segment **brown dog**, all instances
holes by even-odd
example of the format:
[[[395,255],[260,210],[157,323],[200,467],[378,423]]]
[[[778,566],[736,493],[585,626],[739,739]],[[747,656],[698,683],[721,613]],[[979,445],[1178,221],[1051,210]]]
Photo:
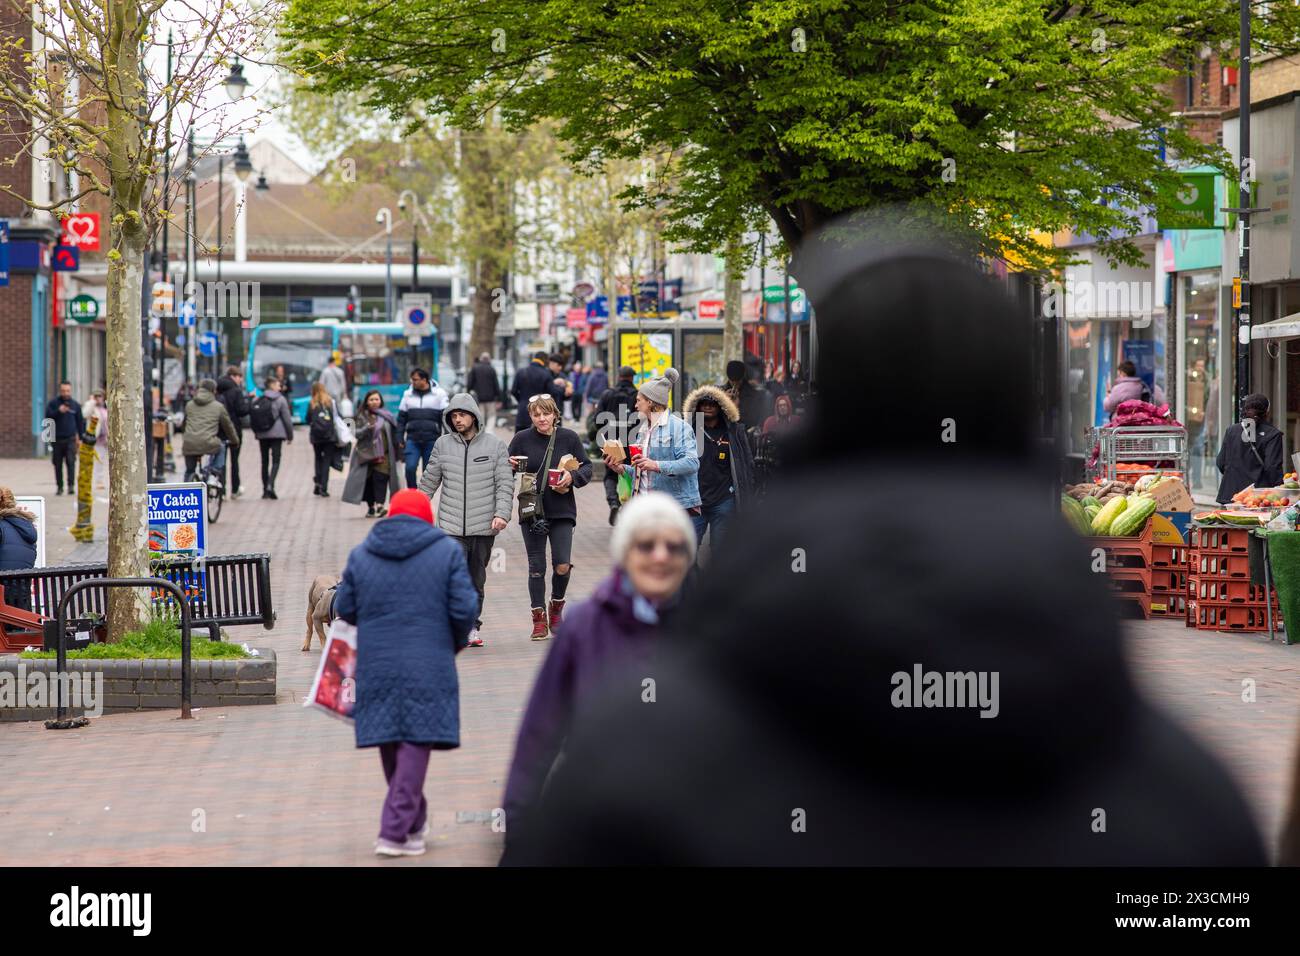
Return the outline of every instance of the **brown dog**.
[[[325,647],[328,625],[333,621],[332,608],[336,585],[340,582],[339,576],[321,575],[314,578],[309,589],[306,618],[307,633],[300,651],[306,652],[310,650],[313,633],[319,636],[321,648]]]

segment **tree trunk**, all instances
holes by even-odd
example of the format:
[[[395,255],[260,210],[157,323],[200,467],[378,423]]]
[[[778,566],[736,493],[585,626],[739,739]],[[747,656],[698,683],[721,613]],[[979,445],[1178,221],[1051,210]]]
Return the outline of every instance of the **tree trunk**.
[[[148,575],[146,484],[144,428],[141,297],[147,233],[141,216],[147,176],[140,166],[145,147],[137,107],[142,100],[140,85],[140,39],[142,32],[139,6],[129,0],[113,0],[110,16],[121,28],[111,33],[113,44],[105,51],[106,83],[111,94],[107,107],[105,141],[110,177],[110,211],[106,317],[107,393],[110,461],[108,539],[108,573],[110,577],[140,577]],[[140,625],[148,611],[147,592],[118,588],[108,591],[107,639],[115,642]]]
[[[722,357],[724,363],[744,360],[742,281],[746,264],[743,255],[743,248],[740,237],[734,235],[728,239],[725,249],[724,323]]]
[[[473,300],[474,324],[469,353],[466,357],[467,364],[476,360],[478,355],[485,353],[495,354],[494,344],[497,324],[500,314],[493,305],[504,302],[504,294],[497,291],[504,288],[505,279],[504,270],[494,269],[491,263],[483,263]]]

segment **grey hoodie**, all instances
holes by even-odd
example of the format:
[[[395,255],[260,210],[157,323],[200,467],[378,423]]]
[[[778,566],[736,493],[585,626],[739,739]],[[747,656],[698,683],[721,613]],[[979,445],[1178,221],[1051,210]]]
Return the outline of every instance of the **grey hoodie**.
[[[457,537],[494,535],[491,525],[494,516],[509,521],[512,511],[514,480],[506,444],[489,431],[482,429],[483,416],[473,396],[462,392],[453,396],[443,416],[444,430],[436,442],[427,467],[419,483],[420,490],[432,499],[441,485],[442,493],[437,506],[437,525],[446,533]],[[472,413],[479,425],[479,431],[469,443],[453,429],[450,414],[458,410]]]

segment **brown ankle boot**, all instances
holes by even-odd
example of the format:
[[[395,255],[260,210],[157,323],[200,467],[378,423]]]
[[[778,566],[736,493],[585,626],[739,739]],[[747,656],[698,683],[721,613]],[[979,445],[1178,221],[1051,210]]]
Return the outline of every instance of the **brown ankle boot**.
[[[549,635],[548,630],[546,608],[537,607],[531,609],[532,621],[532,627],[531,640],[538,641],[542,641],[548,639]]]
[[[548,613],[549,619],[549,628],[553,636],[557,632],[561,622],[562,611],[565,604],[565,600],[550,600]]]

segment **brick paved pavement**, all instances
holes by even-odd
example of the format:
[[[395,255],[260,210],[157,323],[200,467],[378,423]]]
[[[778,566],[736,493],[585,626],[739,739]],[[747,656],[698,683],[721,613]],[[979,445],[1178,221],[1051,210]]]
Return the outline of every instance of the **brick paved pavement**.
[[[180,723],[173,712],[104,717],[83,730],[51,733],[38,724],[0,725],[0,844],[8,864],[370,864],[384,786],[376,754],[354,749],[350,727],[298,706],[313,674],[318,652],[300,654],[307,586],[313,574],[340,569],[346,554],[370,527],[362,508],[340,504],[341,476],[333,476],[332,500],[310,495],[310,451],[299,428],[299,441],[287,449],[277,503],[253,497],[230,502],[211,535],[216,552],[270,551],[279,624],[273,632],[236,628],[235,637],[275,649],[281,663],[279,705],[199,710],[194,721]],[[1210,634],[1155,620],[1128,626],[1128,650],[1140,687],[1223,757],[1242,785],[1271,843],[1283,810],[1300,715],[1300,650],[1256,635]],[[515,733],[533,676],[548,646],[528,641],[524,553],[516,524],[503,533],[504,568],[489,574],[484,648],[460,655],[462,749],[433,755],[426,787],[433,827],[429,855],[382,865],[491,865],[500,854],[500,836],[481,818],[498,806]],[[571,599],[585,596],[605,571],[608,528],[601,487],[597,484],[578,491],[580,512]],[[49,496],[52,529],[72,524],[73,502],[53,495],[53,473],[47,462],[0,460],[0,483]],[[71,536],[51,530],[52,562],[74,554]],[[1256,680],[1257,702],[1241,702],[1241,679]]]

